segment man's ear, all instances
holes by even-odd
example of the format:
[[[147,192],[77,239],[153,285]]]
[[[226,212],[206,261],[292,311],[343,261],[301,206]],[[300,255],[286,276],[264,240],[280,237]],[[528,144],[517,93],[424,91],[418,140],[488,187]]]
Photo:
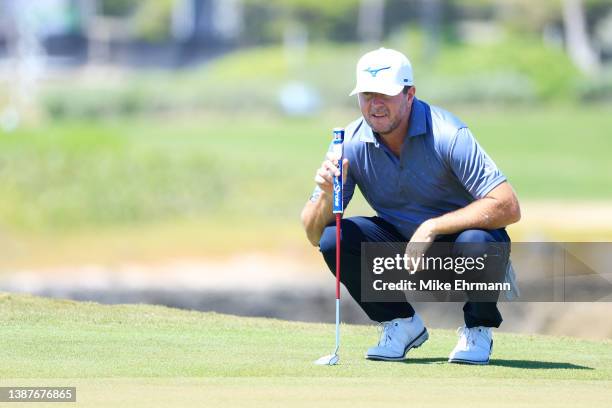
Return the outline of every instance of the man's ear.
[[[406,99],[408,103],[412,104],[414,96],[415,96],[415,90],[416,90],[414,86],[412,86],[408,91],[406,94]]]

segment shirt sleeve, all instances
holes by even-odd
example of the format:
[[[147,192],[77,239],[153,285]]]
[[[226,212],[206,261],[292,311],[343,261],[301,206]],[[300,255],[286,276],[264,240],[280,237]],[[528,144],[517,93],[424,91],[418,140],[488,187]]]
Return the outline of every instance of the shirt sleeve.
[[[356,183],[354,177],[351,175],[350,166],[349,167],[348,174],[342,176],[345,178],[343,188],[343,208],[346,209],[354,193]],[[310,201],[315,202],[320,196],[322,191],[320,187],[316,185],[310,197]],[[330,143],[328,150],[328,152],[332,151],[333,147],[333,143]],[[346,150],[347,146],[346,143],[344,147],[345,149],[344,155],[346,159]]]
[[[506,180],[506,178],[493,161],[478,143],[468,128],[464,127],[459,129],[450,146],[448,159],[450,167],[463,186],[476,200],[484,197],[494,188]]]

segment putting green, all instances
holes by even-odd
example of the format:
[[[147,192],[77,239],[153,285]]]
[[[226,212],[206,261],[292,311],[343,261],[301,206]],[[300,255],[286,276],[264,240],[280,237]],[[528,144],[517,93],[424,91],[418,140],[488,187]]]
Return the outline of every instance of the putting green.
[[[108,406],[152,407],[185,406],[386,406],[496,406],[609,407],[612,400],[612,341],[598,342],[559,337],[496,334],[494,355],[490,366],[449,365],[444,360],[457,339],[453,331],[431,330],[430,340],[421,348],[411,351],[409,359],[401,363],[366,362],[361,355],[377,339],[374,327],[342,325],[341,363],[333,368],[312,365],[313,360],[330,352],[333,345],[333,325],[304,323],[184,311],[162,307],[142,305],[105,306],[93,303],[53,300],[20,295],[0,294],[0,386],[55,385],[77,386],[77,406],[91,407]]]

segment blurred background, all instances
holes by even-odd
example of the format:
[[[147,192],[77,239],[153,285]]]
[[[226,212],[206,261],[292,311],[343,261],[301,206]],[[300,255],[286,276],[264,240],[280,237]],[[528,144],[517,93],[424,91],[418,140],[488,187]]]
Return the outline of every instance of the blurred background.
[[[298,216],[314,185],[313,178],[327,148],[333,127],[346,125],[359,115],[356,99],[347,96],[353,86],[355,63],[363,52],[383,45],[405,52],[413,63],[418,97],[452,111],[465,121],[514,186],[522,203],[523,221],[509,229],[513,241],[612,241],[612,0],[338,0],[331,2],[309,0],[0,0],[0,290],[111,303],[144,302],[201,310],[312,321],[333,322],[334,280],[316,250],[307,243]],[[612,338],[611,303],[515,304],[504,304],[504,330]],[[455,327],[462,324],[459,304],[419,304],[419,309],[432,327]],[[344,322],[367,323],[367,318],[344,293]],[[346,216],[373,213],[361,197],[356,195]]]

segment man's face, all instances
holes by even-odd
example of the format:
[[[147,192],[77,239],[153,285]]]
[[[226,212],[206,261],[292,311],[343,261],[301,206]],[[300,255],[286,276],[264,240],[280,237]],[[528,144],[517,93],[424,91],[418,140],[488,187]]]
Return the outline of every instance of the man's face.
[[[401,123],[409,114],[414,94],[414,87],[411,87],[406,95],[402,91],[398,95],[392,96],[376,93],[364,92],[366,93],[359,93],[359,104],[364,118],[373,131],[383,135],[389,134],[399,127]]]

